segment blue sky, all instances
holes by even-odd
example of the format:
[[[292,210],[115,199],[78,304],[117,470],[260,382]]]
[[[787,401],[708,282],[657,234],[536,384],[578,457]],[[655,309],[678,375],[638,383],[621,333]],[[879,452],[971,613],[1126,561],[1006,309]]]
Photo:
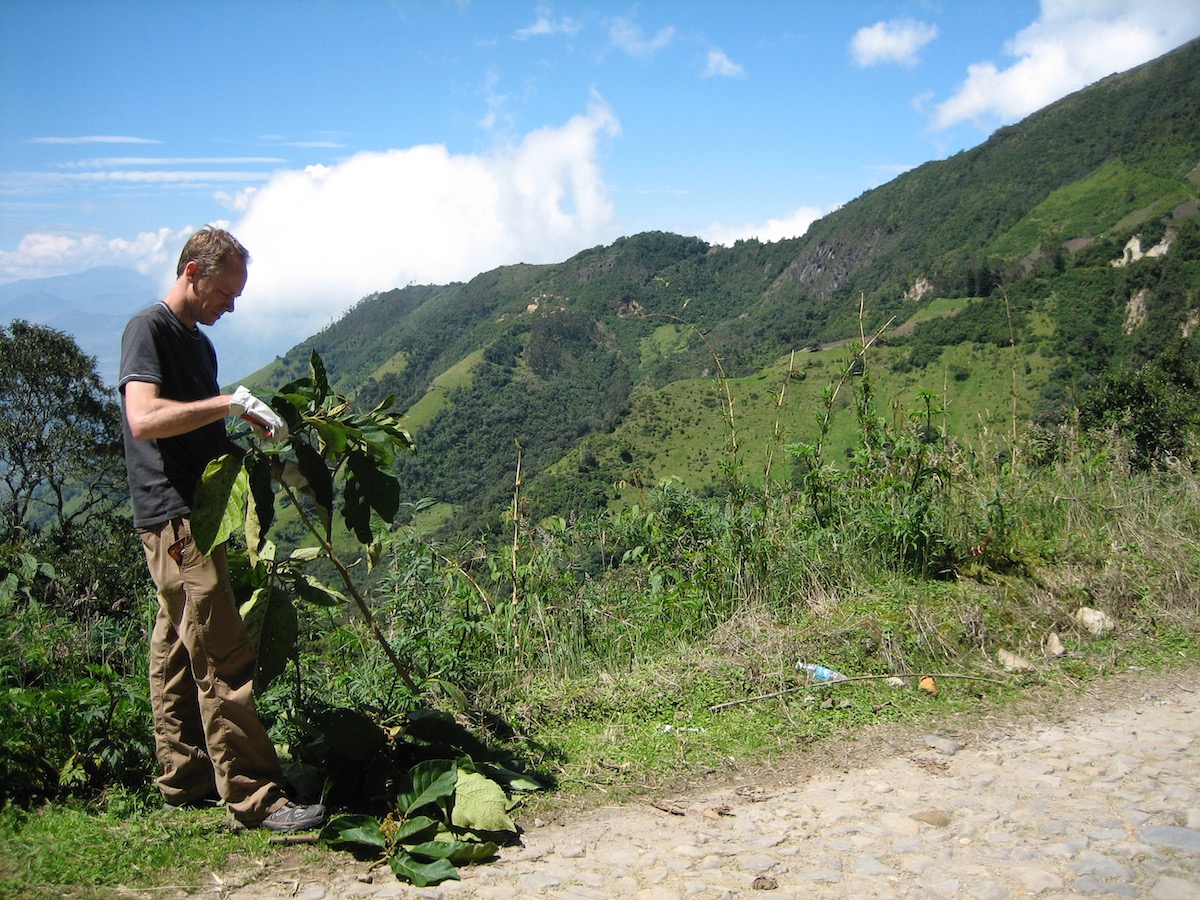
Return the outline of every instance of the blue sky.
[[[668,230],[724,244],[745,236],[773,240],[802,234],[812,220],[910,168],[978,144],[994,130],[1100,78],[1138,65],[1200,35],[1200,3],[1195,0],[752,0],[606,3],[491,0],[226,0],[0,0],[0,283],[120,264],[171,281],[177,251],[189,232],[209,222],[232,228],[255,258],[239,309],[213,329],[213,339],[268,358],[323,327],[365,295],[410,283],[446,283],[513,262],[558,262],[582,249],[645,230]]]

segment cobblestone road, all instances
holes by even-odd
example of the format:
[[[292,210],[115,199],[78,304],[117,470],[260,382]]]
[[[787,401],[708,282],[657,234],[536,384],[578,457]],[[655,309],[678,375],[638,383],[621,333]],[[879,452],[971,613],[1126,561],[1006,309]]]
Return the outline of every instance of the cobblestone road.
[[[423,890],[397,882],[389,871],[353,862],[314,881],[297,874],[265,873],[241,887],[194,895],[239,900],[290,897],[312,900],[409,898],[634,898],[640,900],[731,898],[1056,898],[1079,897],[1200,898],[1200,687],[1188,677],[1160,680],[1151,692],[1127,695],[1113,706],[1044,721],[1015,722],[975,735],[909,733],[868,765],[746,781],[692,796],[674,796],[659,806],[643,803],[587,811],[557,824],[527,823],[522,847],[504,849],[498,862],[462,870],[462,880]]]

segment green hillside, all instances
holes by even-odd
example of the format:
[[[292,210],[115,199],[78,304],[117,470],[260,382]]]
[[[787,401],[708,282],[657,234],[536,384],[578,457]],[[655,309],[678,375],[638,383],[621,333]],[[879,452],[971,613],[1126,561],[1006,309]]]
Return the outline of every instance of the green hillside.
[[[789,477],[792,444],[816,440],[825,391],[838,382],[859,337],[874,340],[869,356],[876,413],[899,422],[937,400],[939,429],[960,440],[1059,422],[1106,373],[1148,362],[1176,340],[1195,341],[1200,275],[1200,43],[1194,42],[1152,63],[1103,80],[997,133],[977,147],[910,171],[820,220],[799,240],[717,247],[693,237],[661,233],[635,234],[553,265],[501,267],[461,284],[410,287],[371,296],[251,380],[267,389],[305,373],[311,349],[320,352],[339,390],[369,406],[391,393],[408,413],[419,451],[401,463],[408,500],[431,497],[457,510],[448,520],[468,534],[493,530],[510,500],[519,444],[529,501],[540,515],[578,515],[643,486],[671,478],[698,489],[721,482],[732,462],[745,478]],[[1117,266],[1132,239],[1167,252]],[[851,426],[835,420],[827,449],[849,446]],[[854,384],[847,382],[836,403],[851,404]]]

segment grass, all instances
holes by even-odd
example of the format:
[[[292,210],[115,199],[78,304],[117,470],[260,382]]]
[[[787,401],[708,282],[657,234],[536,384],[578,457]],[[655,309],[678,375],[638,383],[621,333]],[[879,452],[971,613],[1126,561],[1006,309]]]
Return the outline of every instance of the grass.
[[[237,857],[261,855],[268,851],[267,834],[260,832],[234,832],[229,828],[224,810],[167,812],[153,807],[151,800],[117,792],[102,803],[102,810],[81,804],[54,805],[26,813],[7,806],[0,813],[0,896],[33,900],[44,898],[69,898],[75,900],[112,897],[116,888],[211,887],[208,873],[226,869]]]

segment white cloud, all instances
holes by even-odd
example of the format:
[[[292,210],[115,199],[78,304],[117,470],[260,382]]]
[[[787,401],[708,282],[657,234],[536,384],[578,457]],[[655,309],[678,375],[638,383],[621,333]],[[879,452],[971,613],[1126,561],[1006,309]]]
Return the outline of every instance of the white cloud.
[[[27,143],[40,144],[61,144],[66,145],[89,144],[162,144],[160,140],[149,139],[126,136],[102,136],[48,137],[33,138]]]
[[[911,68],[919,62],[918,52],[938,36],[937,26],[910,19],[894,19],[889,21],[882,21],[859,30],[854,36],[851,43],[851,53],[856,63],[864,67],[884,63],[895,63]]]
[[[32,233],[23,237],[15,251],[0,251],[0,280],[8,281],[26,278],[40,278],[71,273],[99,266],[128,266],[146,274],[156,275],[173,268],[174,257],[190,229],[179,233],[165,227],[153,232],[144,232],[132,240],[110,238],[95,234],[70,235],[47,233]]]
[[[254,367],[329,324],[365,295],[413,283],[445,283],[467,279],[502,264],[557,262],[583,248],[615,238],[617,226],[597,160],[601,139],[619,133],[619,124],[608,106],[596,98],[586,112],[557,127],[546,127],[525,135],[520,142],[487,155],[455,155],[439,144],[355,155],[336,165],[277,172],[268,182],[246,197],[246,213],[230,227],[252,254],[249,284],[235,314],[223,320],[212,336],[222,348],[237,347],[239,356],[257,355]],[[226,365],[243,372],[249,368],[231,358]]]
[[[537,18],[533,24],[515,32],[514,37],[519,40],[523,40],[534,37],[552,36],[558,34],[564,34],[570,36],[578,33],[582,27],[581,23],[568,17],[554,19],[552,6],[542,5],[536,9]]]
[[[829,212],[815,207],[801,207],[781,217],[769,219],[762,223],[730,226],[716,221],[703,230],[701,236],[710,243],[731,246],[735,241],[756,238],[765,242],[769,242],[799,237],[806,233],[812,223]]]
[[[651,38],[645,38],[639,26],[629,18],[619,17],[612,20],[609,32],[612,43],[627,54],[636,58],[648,58],[672,43],[675,37],[675,29],[671,26],[666,26],[661,29]]]
[[[1169,0],[1042,0],[1040,17],[1011,40],[1004,50],[1016,60],[1004,69],[989,61],[969,65],[966,79],[956,94],[935,106],[931,126],[938,131],[968,120],[983,128],[1014,122],[1050,103],[1101,78],[1147,62],[1200,34],[1200,4]]]
[[[706,66],[703,77],[743,77],[746,73],[741,65],[734,62],[723,52],[718,50],[710,50],[707,57]]]

